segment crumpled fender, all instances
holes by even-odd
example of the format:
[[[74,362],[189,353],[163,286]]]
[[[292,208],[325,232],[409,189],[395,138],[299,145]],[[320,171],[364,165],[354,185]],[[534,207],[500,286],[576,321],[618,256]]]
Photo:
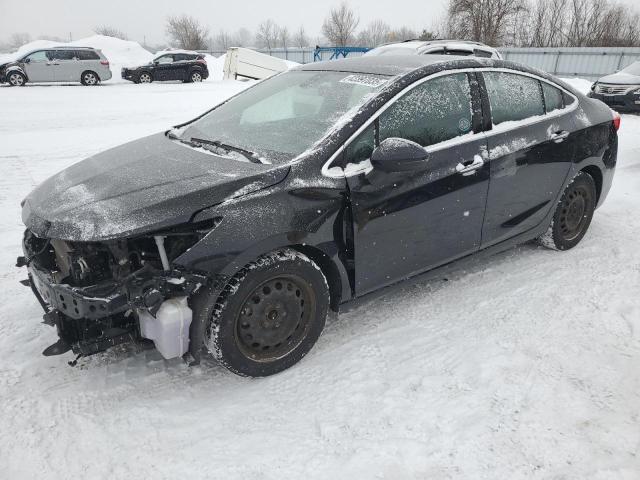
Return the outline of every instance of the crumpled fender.
[[[27,75],[24,69],[22,68],[18,65],[14,65],[6,68],[6,74],[13,71],[17,71],[21,73],[26,77]]]

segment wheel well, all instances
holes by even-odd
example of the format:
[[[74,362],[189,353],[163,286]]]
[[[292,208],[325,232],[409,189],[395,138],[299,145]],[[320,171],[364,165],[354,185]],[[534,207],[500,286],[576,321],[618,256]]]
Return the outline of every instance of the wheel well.
[[[83,71],[81,75],[81,79],[86,73],[93,73],[99,81],[100,79],[100,77],[98,73],[92,70],[88,69],[84,71]]]
[[[599,201],[602,188],[603,179],[601,170],[595,165],[591,165],[586,167],[580,170],[590,175],[593,179],[595,183],[596,187],[597,196],[596,203]]]
[[[306,245],[292,245],[291,247],[310,258],[312,260],[319,266],[326,278],[328,283],[330,294],[330,306],[332,310],[337,312],[341,303],[342,289],[342,282],[338,269],[330,257],[320,250],[316,248]]]

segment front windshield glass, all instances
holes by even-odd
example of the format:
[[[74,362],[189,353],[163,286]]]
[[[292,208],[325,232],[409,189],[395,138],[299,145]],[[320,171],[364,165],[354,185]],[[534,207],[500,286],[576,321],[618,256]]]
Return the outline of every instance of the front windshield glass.
[[[265,80],[223,104],[189,125],[179,137],[185,141],[198,138],[230,145],[254,152],[272,163],[288,161],[309,149],[345,116],[349,116],[351,110],[361,106],[390,80],[389,76],[322,71],[291,71]]]
[[[632,75],[636,75],[640,76],[640,62],[635,62],[627,66],[621,71]]]

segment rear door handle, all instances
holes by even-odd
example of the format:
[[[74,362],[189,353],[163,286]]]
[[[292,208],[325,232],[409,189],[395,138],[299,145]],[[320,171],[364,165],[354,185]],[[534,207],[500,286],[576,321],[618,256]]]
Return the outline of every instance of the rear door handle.
[[[476,170],[480,169],[484,165],[484,161],[480,155],[476,154],[473,158],[473,162],[458,163],[456,166],[456,172],[466,176],[474,174]]]
[[[555,143],[561,143],[568,137],[570,133],[567,131],[560,131],[553,133],[549,139]]]

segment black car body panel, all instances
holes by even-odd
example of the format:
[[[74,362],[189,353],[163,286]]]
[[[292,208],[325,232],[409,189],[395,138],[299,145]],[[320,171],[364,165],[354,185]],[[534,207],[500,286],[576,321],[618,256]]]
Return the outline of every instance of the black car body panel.
[[[289,167],[255,164],[195,150],[170,139],[163,132],[116,147],[84,160],[45,181],[26,198],[23,210],[23,221],[28,228],[39,236],[76,241],[102,241],[124,236],[133,236],[188,222],[196,212],[240,195],[263,189],[279,182],[287,175]]]
[[[27,229],[24,264],[35,260],[44,271],[56,262],[41,257],[53,240],[61,240],[69,251],[117,258],[105,261],[113,273],[95,274],[117,284],[110,292],[125,296],[127,309],[152,308],[170,295],[187,295],[203,282],[220,285],[257,257],[281,247],[294,247],[315,260],[329,281],[333,309],[342,302],[481,250],[496,251],[545,233],[564,188],[579,171],[586,170],[595,180],[601,205],[610,187],[616,163],[617,141],[611,111],[600,102],[588,98],[549,75],[510,62],[472,57],[461,58],[428,56],[370,57],[305,65],[297,71],[334,71],[393,76],[386,86],[312,148],[291,161],[278,165],[255,164],[199,152],[160,133],[113,149],[75,165],[43,183],[26,198],[22,216]],[[468,136],[429,151],[425,169],[394,173],[373,169],[348,174],[347,145],[370,126],[378,126],[378,117],[403,94],[428,77],[460,72],[468,77],[472,99]],[[564,91],[563,109],[521,125],[493,128],[483,71],[489,70],[513,72],[544,80]],[[167,236],[171,271],[160,271],[153,236]],[[106,344],[87,344],[92,335],[82,337],[75,331],[70,337],[79,352],[99,350]],[[147,266],[123,267],[131,256],[148,259]],[[58,330],[68,330],[74,316],[61,315]],[[194,325],[191,344],[197,345],[204,325]],[[117,335],[133,331],[127,322],[118,324]],[[467,173],[459,167],[474,162],[481,166]],[[75,273],[76,257],[69,260],[70,275]],[[161,294],[150,298],[148,285]],[[178,288],[175,278],[186,279]],[[81,286],[72,291],[81,296]]]

